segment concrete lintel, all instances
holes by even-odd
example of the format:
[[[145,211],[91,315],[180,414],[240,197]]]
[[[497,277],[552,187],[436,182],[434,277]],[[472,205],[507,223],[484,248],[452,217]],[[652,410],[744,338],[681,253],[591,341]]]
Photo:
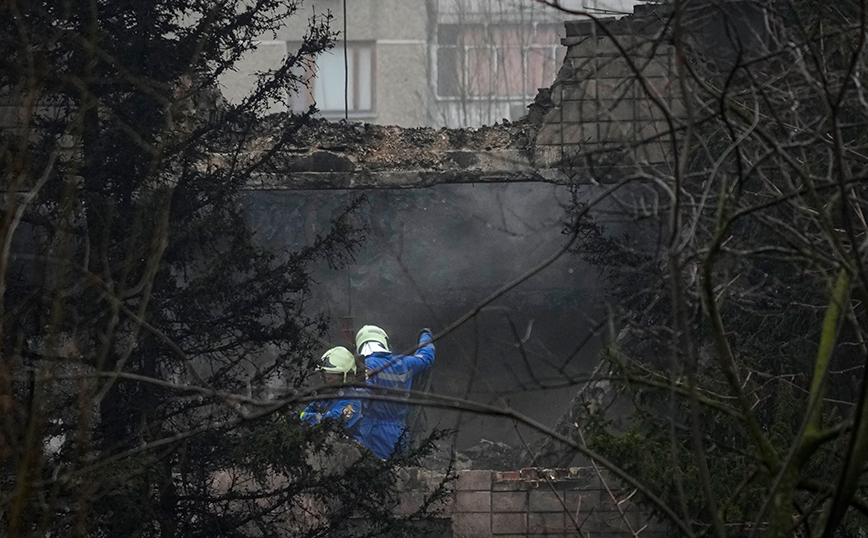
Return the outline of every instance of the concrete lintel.
[[[247,190],[325,190],[422,188],[442,184],[499,183],[522,182],[544,182],[556,184],[567,184],[574,183],[568,176],[557,170],[541,170],[504,171],[490,170],[451,170],[443,171],[431,170],[324,172],[298,172],[258,174],[247,185]]]

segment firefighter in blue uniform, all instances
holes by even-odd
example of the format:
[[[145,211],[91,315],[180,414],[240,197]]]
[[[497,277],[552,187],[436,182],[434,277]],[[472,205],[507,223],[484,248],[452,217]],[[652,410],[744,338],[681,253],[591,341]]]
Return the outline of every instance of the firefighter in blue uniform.
[[[413,377],[432,366],[435,360],[435,349],[433,344],[422,345],[412,356],[392,355],[388,337],[383,329],[367,324],[359,330],[356,336],[357,352],[364,358],[368,378],[367,383],[370,388],[381,387],[398,390],[411,390]],[[379,458],[384,459],[403,451],[406,447],[399,443],[405,430],[408,404],[387,401],[365,400],[364,417],[360,424],[361,442]],[[429,329],[423,329],[419,335],[418,344],[424,344],[432,340],[432,335]]]
[[[361,442],[359,429],[362,412],[361,402],[357,395],[359,390],[348,386],[337,391],[337,398],[313,401],[300,415],[301,420],[310,424],[316,424],[325,419],[342,420],[344,428],[348,436]],[[354,377],[357,370],[355,358],[351,352],[344,347],[339,346],[329,350],[322,356],[320,368],[324,375],[324,381],[326,385],[339,385],[348,381],[348,375],[351,371]]]

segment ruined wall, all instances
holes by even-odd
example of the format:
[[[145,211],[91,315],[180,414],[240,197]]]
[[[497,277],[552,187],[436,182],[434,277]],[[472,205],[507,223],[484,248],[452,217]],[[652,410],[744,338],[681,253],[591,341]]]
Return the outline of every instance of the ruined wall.
[[[684,126],[686,113],[672,39],[672,5],[661,3],[635,6],[634,14],[622,18],[566,22],[566,36],[561,43],[568,47],[565,61],[551,90],[552,109],[546,114],[536,140],[535,164],[539,169],[560,167],[573,177],[592,162],[621,167],[644,166],[661,167],[671,163],[671,140]],[[725,74],[738,63],[761,57],[776,47],[775,29],[778,23],[773,12],[755,2],[736,0],[719,3],[700,0],[689,4],[681,15],[680,25],[685,62],[710,73]]]
[[[440,507],[442,520],[435,536],[461,538],[503,538],[534,535],[563,537],[586,537],[625,538],[639,534],[644,538],[662,538],[668,535],[665,525],[653,520],[635,504],[633,492],[618,487],[592,468],[578,468],[547,470],[532,468],[514,472],[499,472],[484,470],[460,471],[451,497]],[[396,511],[407,514],[418,508],[425,491],[439,480],[437,473],[416,469],[408,469],[402,501]]]
[[[373,125],[355,126],[358,137],[350,129],[317,124],[307,146],[287,155],[285,168],[277,167],[276,174],[263,175],[257,188],[385,188],[426,186],[438,183],[466,183],[520,181],[545,181],[557,183],[589,183],[588,166],[591,162],[620,167],[668,165],[671,155],[671,133],[676,132],[684,113],[665,14],[655,12],[656,6],[636,6],[636,14],[618,19],[566,21],[566,57],[551,88],[541,91],[526,120],[474,129],[405,129]],[[696,39],[703,42],[705,29],[718,23],[705,21],[697,25]]]
[[[655,16],[650,6],[637,6],[635,16],[608,21],[601,27],[592,21],[570,21],[566,23],[567,37],[561,41],[568,49],[565,61],[550,92],[554,107],[545,116],[536,140],[536,163],[540,168],[563,166],[580,169],[589,158],[597,160],[612,150],[618,150],[619,165],[659,165],[667,162],[670,152],[667,134],[671,131],[665,119],[668,113],[678,117],[681,113],[671,45],[661,37],[665,28],[664,21]]]

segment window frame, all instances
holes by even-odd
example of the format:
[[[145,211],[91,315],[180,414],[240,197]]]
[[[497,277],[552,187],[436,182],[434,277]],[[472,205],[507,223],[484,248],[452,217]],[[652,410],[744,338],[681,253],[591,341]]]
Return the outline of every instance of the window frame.
[[[543,51],[547,52],[546,61],[551,62],[552,77],[556,77],[559,67],[559,54],[563,46],[558,42],[547,44],[531,39],[528,43],[517,46],[508,43],[501,46],[489,39],[492,28],[516,26],[516,22],[472,22],[466,26],[477,26],[482,28],[483,42],[463,42],[461,31],[457,32],[457,43],[441,44],[441,28],[449,26],[459,27],[463,24],[452,22],[437,23],[436,40],[432,57],[434,63],[432,87],[437,101],[451,102],[470,101],[510,101],[534,99],[540,85],[530,85],[529,75],[531,70],[529,62],[531,55]],[[505,69],[505,63],[500,58],[511,49],[519,49],[521,57],[521,93],[501,93],[499,88],[501,84],[501,70]],[[488,50],[490,55],[489,91],[485,93],[474,93],[472,89],[474,85],[470,68],[470,53],[477,50]],[[443,49],[453,49],[453,61],[461,68],[455,73],[448,76],[457,83],[454,93],[447,94],[442,91],[441,62]],[[547,21],[535,21],[526,23],[534,39],[541,34],[540,28],[547,26],[558,28],[562,23]],[[567,51],[562,50],[561,63]],[[544,76],[547,68],[543,67],[542,72]]]
[[[349,86],[349,108],[347,116],[351,119],[367,119],[374,118],[378,115],[377,100],[377,52],[376,41],[369,40],[347,41],[348,59],[353,77]],[[290,110],[297,112],[301,111],[297,105],[302,104],[304,111],[312,104],[317,104],[315,99],[318,67],[319,57],[304,69],[303,79],[310,85],[297,94],[290,98]],[[359,102],[359,90],[361,71],[358,67],[361,61],[359,52],[362,48],[370,51],[370,109],[360,109],[354,108]],[[342,105],[339,109],[323,109],[317,106],[317,115],[327,119],[343,119],[346,111]],[[343,42],[339,42],[329,52],[337,55],[343,65]],[[288,50],[296,50],[301,43],[289,41],[287,44]]]

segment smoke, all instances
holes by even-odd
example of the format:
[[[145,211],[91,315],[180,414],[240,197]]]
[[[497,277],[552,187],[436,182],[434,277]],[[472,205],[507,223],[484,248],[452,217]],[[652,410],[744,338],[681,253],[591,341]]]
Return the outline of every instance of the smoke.
[[[315,278],[320,283],[313,295],[314,307],[329,312],[331,319],[330,340],[341,341],[341,317],[352,315],[355,329],[364,324],[378,324],[388,332],[396,350],[412,348],[419,329],[427,326],[437,333],[486,297],[557,250],[567,238],[563,235],[565,210],[571,196],[565,187],[538,183],[444,185],[426,189],[369,191],[361,213],[371,230],[355,264],[337,271],[324,266],[316,269]],[[564,387],[565,376],[590,371],[595,363],[599,340],[587,337],[599,313],[595,273],[575,255],[567,255],[490,306],[477,317],[437,343],[437,361],[431,373],[430,390],[444,394],[506,404],[552,426],[575,394],[576,387]],[[343,191],[258,191],[249,193],[250,219],[261,241],[272,246],[299,248],[327,229],[329,222],[358,193]],[[426,409],[427,427],[460,427],[459,448],[477,444],[481,438],[518,444],[513,426],[500,418],[464,416],[459,425],[456,413]]]

